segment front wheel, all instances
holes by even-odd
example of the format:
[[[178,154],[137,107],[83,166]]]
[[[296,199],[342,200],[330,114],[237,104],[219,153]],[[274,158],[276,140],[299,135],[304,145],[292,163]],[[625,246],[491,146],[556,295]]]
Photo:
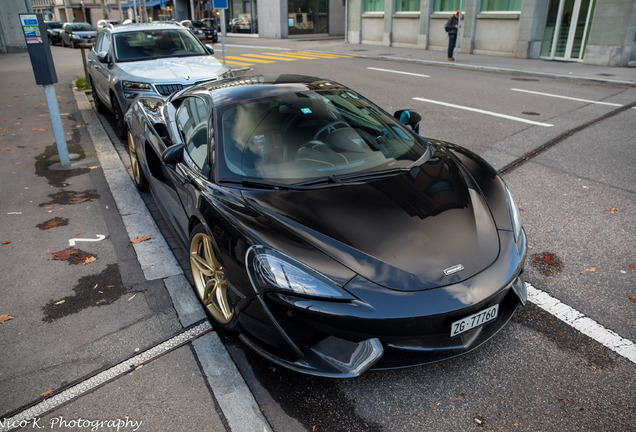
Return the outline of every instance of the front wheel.
[[[116,98],[111,98],[111,103],[115,119],[116,132],[120,139],[126,139],[126,127],[123,110],[121,108]]]
[[[218,325],[225,329],[231,330],[235,328],[236,323],[234,310],[229,300],[227,283],[223,267],[215,254],[211,238],[202,224],[198,224],[194,229],[190,237],[190,265],[196,293],[207,312]]]

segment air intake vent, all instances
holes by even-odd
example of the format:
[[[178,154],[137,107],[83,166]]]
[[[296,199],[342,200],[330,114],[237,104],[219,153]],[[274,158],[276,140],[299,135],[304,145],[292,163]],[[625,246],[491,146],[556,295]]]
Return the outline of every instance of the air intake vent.
[[[180,84],[167,84],[163,85],[155,85],[156,88],[159,93],[164,96],[168,96],[171,94],[184,88],[184,86]]]

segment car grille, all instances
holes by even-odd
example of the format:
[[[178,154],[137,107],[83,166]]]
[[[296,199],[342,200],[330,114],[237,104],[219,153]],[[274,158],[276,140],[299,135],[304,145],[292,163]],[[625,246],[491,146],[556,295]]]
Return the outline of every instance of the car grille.
[[[162,85],[155,85],[156,89],[161,95],[166,96],[167,96],[175,92],[183,89],[185,87],[181,84],[166,84]]]

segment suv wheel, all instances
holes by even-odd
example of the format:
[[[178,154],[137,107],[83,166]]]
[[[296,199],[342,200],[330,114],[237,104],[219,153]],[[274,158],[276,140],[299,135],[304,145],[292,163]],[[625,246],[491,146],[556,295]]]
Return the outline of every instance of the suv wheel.
[[[126,126],[123,112],[116,98],[112,96],[111,103],[114,115],[115,116],[116,130],[117,135],[122,139],[126,139]]]
[[[101,100],[96,90],[95,85],[91,77],[90,79],[91,91],[95,106],[97,112],[102,113],[104,113],[108,111],[106,106]]]

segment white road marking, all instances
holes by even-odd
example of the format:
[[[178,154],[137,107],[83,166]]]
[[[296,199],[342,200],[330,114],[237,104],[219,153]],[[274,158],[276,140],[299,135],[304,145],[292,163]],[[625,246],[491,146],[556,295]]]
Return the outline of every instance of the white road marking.
[[[612,331],[603,327],[595,321],[579,312],[555,298],[544,292],[535,288],[527,282],[528,300],[575,329],[598,342],[634,363],[636,363],[636,343],[624,338]]]
[[[553,127],[553,124],[538,122],[522,118],[507,115],[489,111],[454,104],[422,98],[416,97],[412,99],[420,101],[444,106],[478,113],[497,117],[520,122],[537,126],[548,127]]]
[[[421,77],[428,78],[431,76],[427,75],[414,73],[409,72],[392,70],[379,68],[369,67],[367,67],[367,69],[377,71],[393,73],[407,75]]]
[[[105,239],[107,237],[104,235],[98,234],[96,239],[81,238],[77,238],[69,239],[69,246],[75,246],[76,242],[97,242]]]
[[[527,90],[522,89],[512,88],[511,91],[522,92],[537,95],[569,100],[587,103],[605,105],[619,107],[624,106],[620,104],[598,101],[590,100],[571,97],[546,93]]]

